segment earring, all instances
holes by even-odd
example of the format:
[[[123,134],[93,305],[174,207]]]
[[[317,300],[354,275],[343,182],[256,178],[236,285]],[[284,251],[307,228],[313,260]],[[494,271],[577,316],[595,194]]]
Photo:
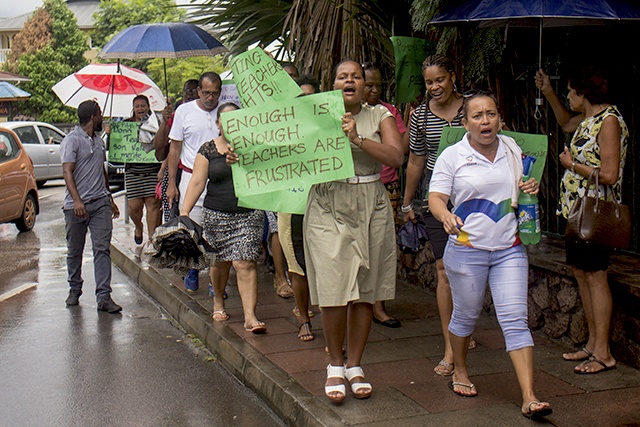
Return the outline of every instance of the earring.
[[[458,93],[458,91],[457,86],[455,80],[453,84],[454,93]]]

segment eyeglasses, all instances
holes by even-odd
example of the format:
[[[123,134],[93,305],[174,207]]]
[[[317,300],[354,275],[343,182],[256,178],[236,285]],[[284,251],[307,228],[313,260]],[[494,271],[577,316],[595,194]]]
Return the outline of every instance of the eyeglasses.
[[[200,92],[204,98],[210,98],[208,97],[216,98],[220,96],[221,92],[219,91],[207,91],[201,90]]]

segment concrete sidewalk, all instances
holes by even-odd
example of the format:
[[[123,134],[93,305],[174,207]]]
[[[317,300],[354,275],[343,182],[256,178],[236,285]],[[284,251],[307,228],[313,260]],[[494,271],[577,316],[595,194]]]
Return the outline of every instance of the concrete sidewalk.
[[[211,318],[212,304],[207,291],[208,275],[200,274],[200,289],[191,295],[185,291],[181,279],[169,269],[157,270],[147,264],[133,241],[133,225],[115,220],[112,247],[112,262],[131,277],[189,332],[198,336],[219,359],[238,379],[257,393],[291,426],[333,426],[346,425],[379,426],[530,426],[534,424],[520,415],[521,399],[517,382],[510,360],[504,349],[504,341],[496,319],[483,314],[473,335],[479,346],[468,353],[469,369],[479,394],[477,398],[470,399],[457,396],[447,387],[450,380],[432,372],[444,352],[435,296],[405,283],[398,283],[396,299],[387,303],[388,310],[402,321],[402,328],[392,329],[373,324],[363,361],[363,368],[374,389],[371,399],[355,400],[349,392],[343,405],[333,405],[324,395],[325,368],[329,361],[324,351],[325,344],[318,309],[312,322],[316,339],[307,343],[297,340],[298,323],[292,312],[295,302],[277,297],[272,284],[272,277],[263,265],[259,267],[258,317],[267,324],[268,334],[254,335],[244,331],[240,298],[234,282],[229,288],[226,308],[231,320],[214,323]],[[535,335],[535,379],[538,398],[551,402],[555,412],[540,424],[563,426],[593,425],[598,426],[640,425],[640,371],[619,364],[617,369],[595,375],[577,375],[573,373],[574,363],[562,361],[561,354],[571,349]]]

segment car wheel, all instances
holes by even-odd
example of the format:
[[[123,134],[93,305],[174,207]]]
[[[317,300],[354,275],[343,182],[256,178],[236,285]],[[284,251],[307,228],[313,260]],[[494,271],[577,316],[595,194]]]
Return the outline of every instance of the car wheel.
[[[34,198],[31,194],[27,194],[23,208],[22,216],[16,220],[16,225],[18,230],[22,232],[29,231],[34,227],[36,220],[36,203]]]
[[[43,187],[47,181],[48,180],[40,180],[42,181],[37,181],[36,184],[38,189],[44,188]]]

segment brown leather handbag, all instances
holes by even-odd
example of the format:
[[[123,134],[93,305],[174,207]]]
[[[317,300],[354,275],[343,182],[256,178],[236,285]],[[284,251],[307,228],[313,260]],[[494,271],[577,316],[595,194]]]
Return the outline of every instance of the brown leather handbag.
[[[617,248],[626,248],[630,245],[631,225],[631,218],[629,206],[618,203],[617,198],[610,186],[606,185],[606,190],[612,192],[612,201],[607,201],[588,196],[588,191],[581,197],[576,200],[567,218],[566,237],[580,239],[587,242]],[[598,188],[599,169],[595,168],[588,177],[587,191],[595,180],[595,188]]]

